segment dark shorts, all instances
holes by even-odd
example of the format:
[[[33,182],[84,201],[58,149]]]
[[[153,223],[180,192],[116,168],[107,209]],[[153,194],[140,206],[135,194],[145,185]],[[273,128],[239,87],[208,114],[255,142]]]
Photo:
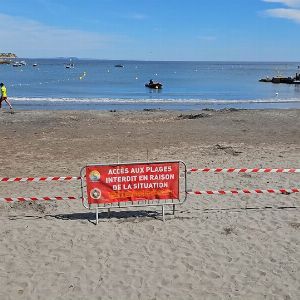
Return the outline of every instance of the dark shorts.
[[[4,101],[8,98],[6,97],[2,97],[1,96],[0,101]]]

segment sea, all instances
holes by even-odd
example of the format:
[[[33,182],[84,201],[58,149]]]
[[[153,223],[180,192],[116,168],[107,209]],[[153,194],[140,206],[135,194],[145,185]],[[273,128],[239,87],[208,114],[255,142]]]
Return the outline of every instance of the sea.
[[[0,81],[5,83],[12,104],[16,110],[174,110],[225,109],[229,108],[242,109],[283,109],[300,108],[300,84],[278,84],[259,82],[260,78],[280,76],[293,77],[300,72],[300,62],[213,62],[191,61],[136,61],[114,60],[101,60],[66,58],[46,59],[20,59],[26,61],[26,65],[15,67],[11,65],[0,65]],[[156,90],[150,89],[144,86],[150,79],[163,84],[162,89]]]

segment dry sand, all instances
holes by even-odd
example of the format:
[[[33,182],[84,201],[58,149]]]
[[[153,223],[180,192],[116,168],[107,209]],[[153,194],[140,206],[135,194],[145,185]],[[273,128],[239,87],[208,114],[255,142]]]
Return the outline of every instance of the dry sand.
[[[101,213],[99,226],[93,224],[94,214],[83,208],[80,201],[20,203],[0,203],[0,299],[90,299],[300,299],[300,245],[299,194],[282,195],[265,195],[216,196],[190,196],[185,204],[178,206],[175,216],[167,215],[165,224],[161,220],[160,211],[153,208],[114,211],[109,219],[106,213]],[[137,161],[182,160],[190,167],[300,168],[300,110],[237,111],[233,110],[218,111],[180,112],[172,111],[114,112],[79,112],[21,111],[11,115],[2,111],[0,115],[0,177],[78,176],[81,168],[89,163],[108,163]],[[188,177],[189,189],[274,188],[300,187],[300,174],[193,174]],[[80,196],[80,182],[28,183],[0,183],[0,197]]]

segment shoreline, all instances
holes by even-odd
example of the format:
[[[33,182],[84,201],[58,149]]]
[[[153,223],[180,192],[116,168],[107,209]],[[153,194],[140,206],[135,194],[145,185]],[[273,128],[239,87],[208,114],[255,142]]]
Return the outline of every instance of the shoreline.
[[[100,213],[100,224],[96,226],[88,220],[94,219],[94,213],[85,209],[79,201],[56,201],[13,203],[0,203],[0,253],[3,258],[0,263],[0,299],[41,299],[47,294],[49,298],[84,299],[88,296],[90,300],[109,299],[198,299],[200,294],[203,299],[299,299],[300,251],[299,194],[257,195],[221,195],[189,196],[187,202],[176,208],[175,216],[167,215],[165,224],[161,221],[160,210],[156,208],[113,210],[109,219],[106,212]],[[140,161],[183,160],[189,168],[300,168],[300,109],[278,110],[227,110],[220,111],[203,110],[181,111],[162,110],[148,111],[19,111],[12,115],[0,111],[0,177],[79,176],[80,169],[90,163],[108,163]],[[189,174],[187,187],[192,190],[203,189],[215,190],[223,189],[286,188],[299,187],[300,174]],[[80,182],[16,183],[0,183],[0,197],[80,196]]]
[[[91,110],[102,111],[108,111],[112,110],[125,111],[161,110],[180,111],[186,111],[193,110],[193,111],[209,109],[213,110],[236,109],[259,110],[280,109],[300,109],[300,99],[281,99],[276,97],[268,99],[250,99],[232,100],[216,99],[208,100],[190,98],[192,99],[181,99],[171,98],[173,99],[159,98],[155,99],[149,98],[138,99],[116,98],[88,98],[84,99],[68,98],[55,98],[51,99],[45,98],[28,98],[31,100],[22,100],[25,98],[18,98],[10,97],[10,99],[16,109],[21,110],[29,110],[62,111],[66,110],[75,111],[87,111]]]

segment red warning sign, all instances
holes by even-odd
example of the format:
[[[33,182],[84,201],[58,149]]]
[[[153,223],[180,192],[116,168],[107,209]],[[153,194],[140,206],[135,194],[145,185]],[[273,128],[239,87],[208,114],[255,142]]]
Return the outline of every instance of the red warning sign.
[[[86,169],[87,194],[88,204],[95,204],[144,200],[167,199],[179,199],[179,162],[165,162],[161,163],[141,163],[114,165],[101,165],[87,166]]]

